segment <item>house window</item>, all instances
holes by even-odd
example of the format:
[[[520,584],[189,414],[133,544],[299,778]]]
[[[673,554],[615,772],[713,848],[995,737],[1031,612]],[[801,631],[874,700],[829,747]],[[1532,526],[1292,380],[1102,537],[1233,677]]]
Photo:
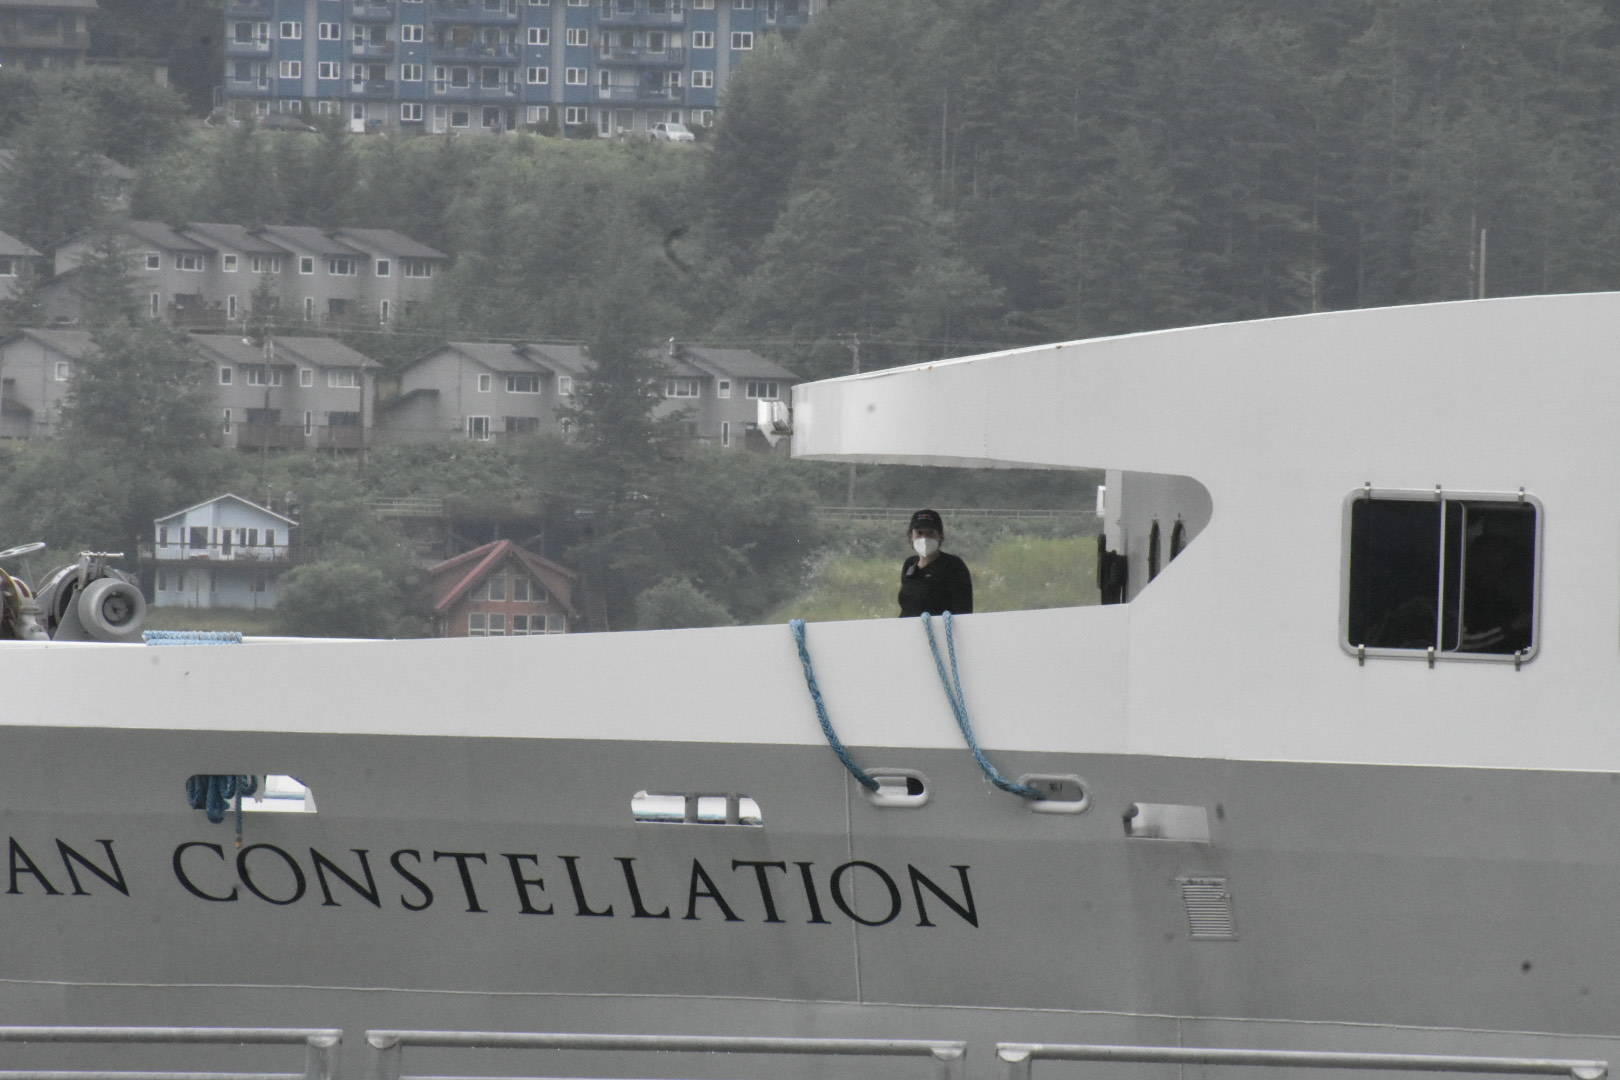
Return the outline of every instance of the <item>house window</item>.
[[[512,600],[518,602],[530,602],[530,580],[522,574],[514,574],[511,579],[512,593]]]
[[[526,75],[527,83],[533,85],[544,85],[549,83],[549,68],[542,66],[526,68]]]
[[[730,42],[731,49],[741,51],[753,49],[753,32],[739,31],[731,33]]]
[[[266,547],[273,549],[276,544],[276,531],[273,529],[267,529],[265,532],[265,538],[264,542]]]
[[[356,272],[356,261],[349,257],[328,257],[328,274],[332,276],[354,276]]]
[[[549,46],[549,28],[545,27],[529,27],[527,33],[527,43],[531,46]]]
[[[419,103],[401,103],[400,112],[402,122],[420,123],[423,119],[423,105]]]
[[[716,394],[719,399],[729,399],[731,396],[731,380],[727,379],[717,380],[717,389]]]
[[[302,38],[302,23],[295,21],[281,21],[279,28],[279,37],[285,40],[298,40]]]
[[[665,398],[696,398],[700,396],[699,380],[691,378],[670,378],[665,381]]]
[[[157,270],[161,269],[161,253],[149,252],[145,254],[145,268],[148,270]]]
[[[468,416],[466,422],[466,430],[468,439],[476,441],[489,441],[491,437],[491,425],[489,416]]]
[[[391,312],[391,302],[385,299],[380,301],[379,306],[379,322],[385,324],[389,321]]]
[[[218,370],[218,381],[220,385],[232,385],[234,374],[233,368],[226,366],[221,366]]]
[[[699,126],[706,127],[712,126],[714,117],[714,110],[710,109],[698,109],[691,112],[691,122]]]
[[[477,375],[477,389],[479,393],[492,392],[492,385],[493,375],[486,373]]]
[[[547,633],[566,633],[566,617],[561,614],[549,614],[545,616]]]
[[[282,368],[265,365],[244,365],[245,381],[247,385],[257,386],[281,387],[284,381],[284,372]]]
[[[281,270],[281,256],[267,256],[253,255],[250,260],[250,268],[253,273],[260,273],[279,274]]]
[[[227,320],[234,321],[238,316],[238,298],[234,295],[227,295],[226,300],[226,314]]]
[[[231,253],[222,254],[221,261],[221,268],[223,272],[233,273],[238,271],[238,255]]]
[[[328,388],[357,389],[361,388],[361,373],[359,369],[353,368],[342,368],[328,370]]]
[[[313,431],[313,411],[306,410],[303,414],[303,434],[307,437],[311,435]]]
[[[714,46],[714,35],[712,31],[693,31],[691,35],[691,40],[692,48],[697,49],[712,49]]]
[[[304,300],[304,320],[307,322],[313,322],[315,317],[315,302],[313,297],[306,297]]]
[[[225,434],[230,434],[232,429],[232,411],[229,407],[223,410],[223,419],[222,432]],[[160,536],[160,544],[167,542]],[[161,534],[166,533],[166,530],[159,530]]]
[[[540,378],[539,374],[507,374],[506,379],[506,390],[510,393],[518,393],[537,394],[541,393]]]
[[[484,595],[490,601],[505,601],[507,592],[506,585],[507,580],[504,574],[496,573],[486,578]]]
[[[1350,495],[1345,506],[1344,635],[1341,644],[1354,655],[1515,660],[1529,659],[1537,650],[1537,603],[1540,555],[1540,502],[1524,494],[1446,494],[1433,491],[1375,491],[1368,489]]]
[[[299,383],[300,387],[305,388],[313,387],[314,383],[314,370],[311,368],[300,368],[299,373]]]
[[[302,275],[312,275],[315,271],[315,259],[311,256],[303,256],[299,258],[299,273]]]
[[[693,70],[691,74],[692,76],[692,86],[695,88],[712,88],[714,84],[713,74],[713,70]]]
[[[745,396],[750,399],[775,400],[780,399],[780,383],[775,380],[747,380],[745,384]]]
[[[16,277],[18,273],[16,268],[21,264],[21,260],[6,256],[0,256],[0,277]]]
[[[731,443],[730,428],[731,426],[729,421],[722,421],[721,425],[720,440],[721,447],[730,447]]]
[[[407,43],[421,43],[424,39],[424,24],[407,24],[400,25],[400,41]]]
[[[573,380],[571,376],[563,375],[557,376],[557,394],[562,397],[571,396],[573,387]]]
[[[318,65],[317,78],[324,80],[335,80],[341,78],[341,63],[332,61],[320,61]]]
[[[387,259],[379,259],[375,260],[374,273],[377,278],[388,278],[391,274],[391,262]]]
[[[423,66],[418,63],[401,63],[400,68],[400,80],[405,81],[423,81]],[[415,119],[421,120],[421,105],[417,104]]]
[[[488,636],[506,636],[506,615],[502,613],[487,613],[488,625]]]
[[[530,617],[525,614],[514,614],[511,618],[512,625],[511,632],[511,636],[527,636],[530,632]]]
[[[279,77],[286,79],[294,79],[301,78],[301,61],[295,60],[283,60],[279,62]]]
[[[165,526],[158,526],[158,547],[164,547],[168,546],[168,528]],[[225,410],[226,414],[226,421],[228,426],[229,420],[229,410]]]
[[[59,360],[54,363],[53,368],[53,375],[54,381],[66,381],[70,378],[71,366],[69,361],[63,361]]]
[[[488,636],[487,618],[484,612],[469,612],[468,617],[468,637],[481,637]]]
[[[586,85],[587,80],[586,75],[586,69],[577,67],[568,67],[565,71],[565,85]]]
[[[149,310],[152,318],[158,318],[161,311],[161,294],[154,292],[149,295]]]
[[[341,24],[337,23],[321,22],[318,25],[318,39],[336,41],[341,39]]]
[[[402,264],[402,271],[404,276],[408,278],[431,278],[433,267],[430,261],[423,259],[403,259]]]
[[[453,128],[466,128],[470,126],[470,114],[468,110],[452,110],[450,114],[450,126]]]

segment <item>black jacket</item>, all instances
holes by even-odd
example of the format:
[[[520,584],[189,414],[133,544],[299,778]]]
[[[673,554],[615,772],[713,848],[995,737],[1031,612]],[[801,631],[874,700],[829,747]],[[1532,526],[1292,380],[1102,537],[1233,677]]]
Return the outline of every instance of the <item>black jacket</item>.
[[[902,568],[898,598],[901,617],[918,616],[925,612],[934,615],[941,615],[948,611],[954,614],[970,614],[973,610],[971,575],[964,561],[960,557],[940,551],[926,568],[919,568],[916,554],[907,558]]]

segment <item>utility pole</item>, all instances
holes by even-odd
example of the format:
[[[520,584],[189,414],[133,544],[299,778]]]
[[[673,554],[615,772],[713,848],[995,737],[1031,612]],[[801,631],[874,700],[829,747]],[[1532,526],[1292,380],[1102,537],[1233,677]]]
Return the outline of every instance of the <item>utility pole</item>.
[[[860,350],[860,341],[858,333],[853,333],[848,336],[846,344],[852,355],[852,375],[861,373]],[[853,508],[855,495],[855,466],[853,462],[847,466],[846,499],[846,508]]]

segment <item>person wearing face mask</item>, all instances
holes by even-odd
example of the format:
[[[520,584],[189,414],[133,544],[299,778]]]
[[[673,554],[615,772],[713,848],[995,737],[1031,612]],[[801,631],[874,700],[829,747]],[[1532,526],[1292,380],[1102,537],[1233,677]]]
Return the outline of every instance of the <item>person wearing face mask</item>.
[[[971,575],[963,559],[940,550],[944,532],[941,516],[933,509],[922,509],[911,515],[908,536],[914,552],[903,564],[898,597],[901,617],[919,616],[925,612],[932,615],[953,614],[970,614],[973,608]]]

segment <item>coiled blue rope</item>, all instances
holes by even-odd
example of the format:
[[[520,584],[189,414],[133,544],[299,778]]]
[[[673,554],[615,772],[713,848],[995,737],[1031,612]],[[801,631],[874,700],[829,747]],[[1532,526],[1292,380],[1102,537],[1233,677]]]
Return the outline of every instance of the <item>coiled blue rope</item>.
[[[957,656],[954,642],[953,619],[951,612],[944,612],[945,635],[950,664],[948,675],[933,631],[930,613],[924,612],[920,617],[941,683],[959,727],[975,760],[988,780],[999,788],[1027,799],[1038,800],[1045,797],[1041,792],[1003,777],[983,753],[977,743],[961,686]]]
[[[879,783],[856,763],[838,738],[833,728],[817,683],[806,641],[806,625],[804,619],[792,619],[789,626],[797,646],[807,686],[826,740],[835,754],[854,778],[865,788],[874,791],[879,790]]]
[[[242,643],[243,637],[241,633],[236,631],[181,631],[147,630],[142,633],[143,641],[149,646],[216,645]]]
[[[241,799],[253,795],[257,789],[257,778],[249,775],[194,775],[187,779],[187,800],[191,809],[203,809],[210,823],[222,823],[233,801],[236,809],[236,846],[241,847],[244,821]]]

